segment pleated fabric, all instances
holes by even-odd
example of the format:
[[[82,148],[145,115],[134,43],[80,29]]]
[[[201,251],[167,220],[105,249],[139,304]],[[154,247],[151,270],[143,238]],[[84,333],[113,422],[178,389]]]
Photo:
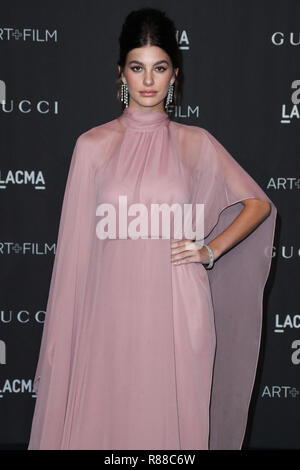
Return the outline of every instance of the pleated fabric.
[[[118,118],[90,129],[76,139],[64,195],[55,256],[40,350],[34,381],[34,389],[37,395],[28,450],[49,449],[163,450],[168,449],[241,449],[259,356],[264,288],[270,271],[277,209],[260,187],[209,131],[201,127],[172,122],[166,113],[126,108]],[[255,197],[271,203],[271,213],[251,234],[217,260],[210,271],[198,262],[176,265],[171,263],[171,241],[180,239],[171,232],[175,225],[170,212],[170,234],[166,236],[161,223],[153,237],[149,236],[152,204],[174,204],[181,208],[186,204],[193,206],[193,226],[195,230],[195,207],[202,204],[204,208],[204,242],[208,243],[226,228],[243,208],[242,200]],[[129,230],[123,232],[126,220]]]

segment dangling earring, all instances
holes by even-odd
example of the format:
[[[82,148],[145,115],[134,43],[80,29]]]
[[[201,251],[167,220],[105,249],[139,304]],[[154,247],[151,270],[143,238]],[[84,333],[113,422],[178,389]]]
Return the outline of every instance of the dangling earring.
[[[128,105],[128,87],[126,82],[126,84],[122,82],[121,89],[120,101],[124,103],[127,109]]]
[[[170,83],[169,86],[166,102],[165,107],[166,111],[168,107],[168,105],[172,103],[173,97],[174,85]]]

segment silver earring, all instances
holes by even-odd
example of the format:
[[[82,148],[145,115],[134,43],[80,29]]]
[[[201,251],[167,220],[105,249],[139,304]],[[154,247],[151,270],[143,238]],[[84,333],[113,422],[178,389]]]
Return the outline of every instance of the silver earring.
[[[122,82],[121,90],[120,101],[124,103],[127,109],[128,105],[128,86],[126,82],[126,84]]]
[[[168,105],[172,103],[173,97],[174,85],[170,83],[169,86],[166,102],[165,107],[166,111],[168,107]]]

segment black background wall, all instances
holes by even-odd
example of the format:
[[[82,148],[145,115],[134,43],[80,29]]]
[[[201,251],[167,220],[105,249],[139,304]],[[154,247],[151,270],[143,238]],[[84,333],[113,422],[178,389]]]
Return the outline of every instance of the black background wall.
[[[72,2],[55,0],[39,2],[27,1],[1,2],[0,27],[0,78],[6,86],[6,104],[0,104],[0,203],[1,217],[0,248],[0,445],[2,449],[27,447],[35,401],[32,383],[37,362],[55,251],[60,213],[69,164],[76,138],[89,128],[113,119],[120,114],[116,93],[118,38],[125,16],[133,9],[148,6],[162,8],[174,21],[178,31],[178,40],[183,53],[185,82],[182,106],[176,108],[176,119],[180,122],[204,127],[211,132],[258,183],[279,209],[271,273],[266,286],[264,307],[264,323],[259,366],[252,398],[247,431],[244,443],[244,449],[299,449],[300,391],[299,232],[299,209],[300,169],[299,158],[300,72],[299,68],[300,34],[299,29],[300,1],[239,0],[127,1],[76,0]]]

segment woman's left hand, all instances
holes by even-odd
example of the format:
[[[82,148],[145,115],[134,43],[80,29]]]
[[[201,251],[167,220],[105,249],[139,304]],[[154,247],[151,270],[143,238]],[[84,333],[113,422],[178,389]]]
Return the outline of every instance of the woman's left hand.
[[[186,239],[171,242],[171,262],[176,265],[189,263],[192,262],[199,262],[203,264],[209,264],[209,254],[207,249],[203,245],[200,249],[197,245],[194,240]]]

